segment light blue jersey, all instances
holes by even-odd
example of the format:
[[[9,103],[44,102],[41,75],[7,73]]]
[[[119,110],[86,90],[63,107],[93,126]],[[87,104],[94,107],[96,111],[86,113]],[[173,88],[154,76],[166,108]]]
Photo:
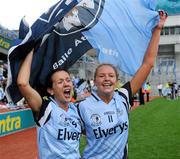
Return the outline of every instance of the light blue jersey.
[[[86,130],[87,142],[87,146],[84,151],[82,159],[123,159],[127,157],[127,144],[129,124],[128,117],[128,112],[130,108],[131,92],[129,81],[124,87],[114,93],[113,99],[107,104],[102,101],[97,95],[94,91],[91,96],[87,98],[79,104],[78,108]]]
[[[79,148],[79,144],[81,131],[81,127],[79,115],[78,115],[76,106],[70,102],[69,107],[67,112],[62,109],[58,106],[57,105],[55,101],[48,100],[44,100],[40,112],[38,119],[36,120],[38,127],[38,138],[39,158],[42,159],[80,159]]]

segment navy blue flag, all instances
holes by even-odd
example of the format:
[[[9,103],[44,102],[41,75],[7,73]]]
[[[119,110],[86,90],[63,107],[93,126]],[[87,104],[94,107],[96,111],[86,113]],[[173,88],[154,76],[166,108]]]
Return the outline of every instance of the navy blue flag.
[[[28,23],[26,22],[25,17],[25,15],[21,20],[19,28],[19,39],[24,39],[29,31],[30,28]]]
[[[26,22],[25,17],[25,15],[21,20],[19,28],[19,33],[18,38],[14,39],[12,45],[11,43],[11,47],[15,46],[19,46],[17,45],[21,44],[22,41],[26,36],[30,29],[29,24]]]
[[[97,49],[97,55],[100,62],[106,62],[111,63],[118,67],[122,71],[132,75],[134,74],[142,63],[143,57],[149,42],[152,35],[152,30],[159,20],[158,12],[155,10],[156,4],[156,0],[81,0],[77,1],[73,0],[61,0],[48,11],[41,16],[32,26],[23,41],[18,45],[11,48],[9,52],[9,73],[7,91],[8,99],[17,102],[21,97],[16,84],[16,80],[20,63],[30,51],[33,48],[35,48],[32,64],[32,69],[30,80],[31,85],[37,89],[44,86],[47,75],[54,69],[60,67],[66,69],[70,67],[84,54],[89,50],[93,48]]]
[[[53,48],[56,47],[57,46],[53,46],[52,42],[49,43],[44,40],[47,36],[51,34],[54,29],[56,24],[60,21],[61,21],[64,16],[81,0],[60,0],[47,11],[41,15],[29,29],[29,32],[24,36],[27,30],[23,28],[26,28],[25,22],[21,21],[20,26],[20,38],[24,37],[24,39],[16,39],[14,44],[16,44],[17,45],[11,47],[8,53],[8,78],[6,90],[6,94],[8,101],[18,102],[22,97],[20,93],[16,84],[16,81],[19,68],[22,61],[26,56],[34,47],[35,51],[35,58],[33,58],[32,72],[33,72],[31,77],[30,78],[30,82],[31,82],[33,87],[40,88],[44,82],[44,77],[42,82],[41,80],[40,82],[39,75],[43,72],[45,72],[45,77],[52,69],[51,65],[46,65],[47,70],[41,70],[44,65],[42,67],[41,64],[51,59],[46,58],[43,59],[43,57],[47,57],[46,54],[51,55],[54,60],[60,56],[58,54],[56,58],[57,50],[58,48]],[[33,84],[31,81],[35,81],[37,78],[37,83]],[[53,47],[52,49],[56,50],[55,54],[51,48],[52,46]],[[48,53],[48,52],[47,48],[52,51]],[[49,46],[46,47],[44,46],[48,43]],[[41,45],[44,44],[43,46]],[[37,61],[40,60],[42,61]]]

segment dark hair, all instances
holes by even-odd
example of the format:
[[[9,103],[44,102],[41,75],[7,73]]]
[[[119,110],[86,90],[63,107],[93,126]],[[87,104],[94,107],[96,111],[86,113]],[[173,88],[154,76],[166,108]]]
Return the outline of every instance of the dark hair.
[[[52,88],[52,82],[53,84],[52,79],[53,78],[51,78],[53,74],[60,71],[64,71],[68,73],[69,74],[68,70],[60,68],[59,68],[52,70],[47,76],[45,85],[46,87],[47,88]]]
[[[94,75],[94,79],[96,79],[97,73],[99,68],[103,66],[110,66],[114,71],[117,79],[118,81],[118,76],[119,76],[118,72],[115,66],[111,64],[107,63],[103,63],[103,64],[98,65],[95,71]]]

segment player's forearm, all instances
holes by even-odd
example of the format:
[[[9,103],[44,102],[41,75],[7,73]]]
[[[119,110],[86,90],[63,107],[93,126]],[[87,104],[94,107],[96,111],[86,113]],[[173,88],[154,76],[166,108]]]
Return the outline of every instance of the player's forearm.
[[[17,83],[19,89],[22,95],[26,100],[31,109],[35,112],[39,112],[42,101],[41,97],[38,92],[34,89],[33,89],[29,83],[31,69],[31,65],[33,56],[33,51],[31,51],[26,57],[21,66],[18,74]]]
[[[33,56],[33,51],[31,51],[26,57],[22,64],[21,65],[18,75],[17,81],[17,85],[20,87],[24,87],[28,85],[29,85],[29,81],[31,69],[32,58]]]
[[[144,59],[143,63],[136,73],[134,77],[132,78],[131,83],[132,94],[135,94],[139,89],[142,85],[143,83],[147,78],[151,70],[154,65],[155,60],[157,55],[158,50],[158,46],[159,42],[161,29],[157,28],[155,28],[153,32],[153,34],[150,42],[148,48],[144,57]]]
[[[144,64],[151,68],[154,66],[155,61],[158,51],[159,42],[160,38],[161,28],[156,27],[153,31],[152,37],[150,42],[148,48],[144,57],[143,64]]]

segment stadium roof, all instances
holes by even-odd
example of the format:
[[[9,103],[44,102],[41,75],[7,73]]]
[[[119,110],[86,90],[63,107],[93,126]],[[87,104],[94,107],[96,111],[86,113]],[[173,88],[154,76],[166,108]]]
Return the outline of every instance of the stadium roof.
[[[1,36],[10,40],[16,39],[18,36],[18,31],[12,30],[10,30],[6,28],[0,24],[0,36]]]

